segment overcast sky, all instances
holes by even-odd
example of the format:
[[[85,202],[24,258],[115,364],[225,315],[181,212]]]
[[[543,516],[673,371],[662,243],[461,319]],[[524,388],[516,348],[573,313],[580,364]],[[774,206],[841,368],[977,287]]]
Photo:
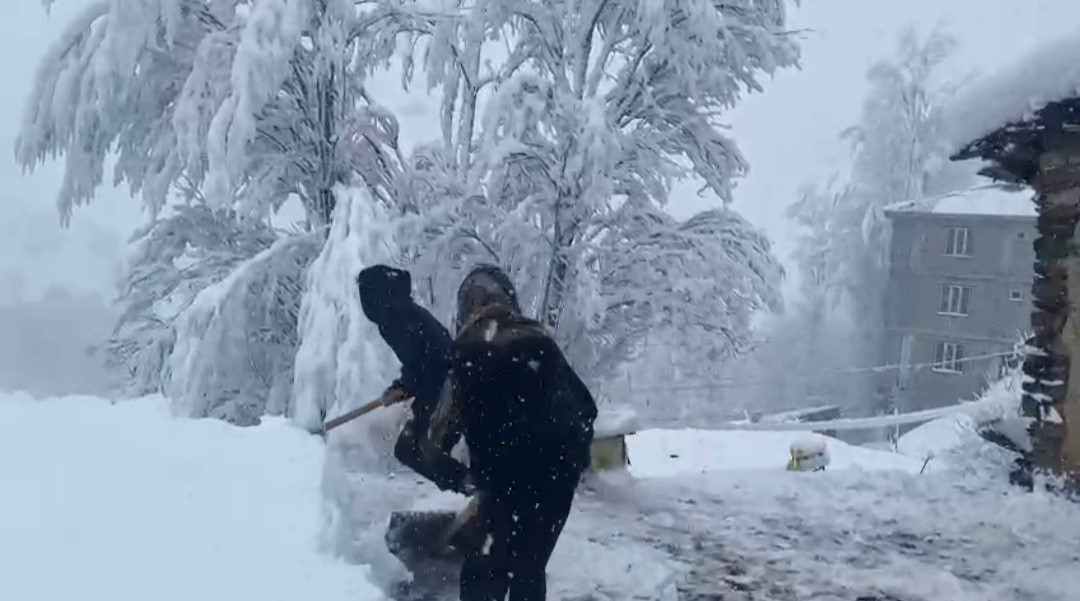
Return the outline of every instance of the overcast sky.
[[[909,22],[929,27],[939,23],[959,37],[961,44],[954,68],[958,74],[974,69],[986,73],[1048,37],[1080,30],[1080,3],[1076,0],[803,0],[801,8],[792,10],[792,28],[811,30],[805,36],[802,71],[784,72],[766,85],[765,93],[749,97],[730,115],[731,131],[751,164],[751,174],[738,187],[735,208],[772,235],[783,258],[791,251],[791,229],[782,215],[800,183],[823,178],[846,157],[837,139],[838,131],[855,122],[865,89],[864,73],[873,60],[890,55],[900,31]],[[0,237],[0,282],[20,281],[23,295],[32,297],[50,285],[111,296],[116,261],[128,235],[141,221],[141,208],[121,190],[105,187],[90,207],[77,209],[70,229],[61,231],[54,203],[60,167],[53,165],[24,176],[14,162],[13,148],[35,64],[71,14],[88,0],[63,0],[55,4],[52,16],[47,16],[39,0],[7,0],[0,24],[0,53],[6,90],[0,99],[0,176],[5,183],[0,194],[0,215],[6,235]],[[429,110],[415,97],[390,102],[403,119],[403,135],[413,139],[427,136]],[[681,217],[710,203],[695,196],[694,188],[685,188],[671,207]]]

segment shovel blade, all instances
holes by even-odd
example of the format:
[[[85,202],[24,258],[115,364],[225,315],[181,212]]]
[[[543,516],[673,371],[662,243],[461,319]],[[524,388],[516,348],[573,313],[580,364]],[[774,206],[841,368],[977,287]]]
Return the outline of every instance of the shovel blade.
[[[469,506],[460,512],[448,511],[415,511],[391,513],[385,538],[387,546],[392,553],[407,562],[430,558],[451,558],[478,551],[486,538],[473,506]]]
[[[411,559],[416,559],[442,556],[446,551],[446,534],[457,516],[455,511],[433,511],[427,512],[411,511],[409,512],[395,512],[391,514],[385,538],[389,550],[398,557],[405,556]]]

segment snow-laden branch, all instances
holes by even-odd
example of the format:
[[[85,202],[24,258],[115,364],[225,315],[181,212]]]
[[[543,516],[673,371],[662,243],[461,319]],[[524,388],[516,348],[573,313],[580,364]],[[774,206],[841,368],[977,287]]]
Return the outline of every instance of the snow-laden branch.
[[[374,29],[372,55],[402,57],[408,86],[417,58],[421,58],[428,85],[442,88],[442,155],[422,171],[411,165],[403,172],[409,182],[425,181],[423,196],[438,188],[443,201],[439,208],[411,219],[409,259],[435,301],[450,291],[459,270],[478,260],[498,261],[520,285],[524,306],[555,331],[572,361],[591,377],[601,377],[632,354],[650,328],[700,331],[715,342],[711,357],[734,353],[746,344],[750,319],[756,311],[780,309],[779,283],[782,273],[766,239],[728,209],[710,211],[682,224],[662,214],[674,181],[696,175],[721,203],[730,200],[733,180],[745,171],[745,161],[717,119],[746,91],[760,89],[760,75],[797,64],[798,48],[784,28],[783,2],[724,5],[683,1],[660,3],[483,1],[432,14],[426,4],[388,0],[366,3],[371,10],[359,20]]]
[[[291,402],[294,358],[298,342],[297,325],[305,273],[323,245],[323,232],[316,232],[279,239],[273,246],[241,264],[225,279],[202,290],[190,305],[176,319],[176,342],[168,362],[165,390],[178,414],[188,417],[214,417],[241,425],[255,424],[263,414],[287,414]]]
[[[161,377],[175,341],[174,318],[188,307],[201,290],[223,279],[239,264],[272,246],[277,236],[265,224],[254,220],[239,220],[229,211],[213,211],[202,205],[177,207],[175,214],[155,221],[135,234],[136,245],[120,291],[121,314],[105,347],[108,365],[120,379],[119,385],[123,391],[134,396],[159,393],[162,389]]]
[[[155,217],[175,194],[199,199],[252,216],[265,217],[295,193],[300,199],[314,228],[327,220],[334,184],[367,185],[379,201],[390,202],[390,183],[398,169],[395,122],[389,114],[365,103],[361,79],[367,65],[355,44],[345,40],[356,15],[351,1],[341,0],[313,3],[294,0],[264,0],[253,4],[231,0],[101,0],[86,7],[47,52],[38,68],[16,146],[16,158],[23,169],[33,169],[46,160],[63,155],[66,169],[57,204],[65,224],[74,206],[88,202],[104,179],[105,157],[116,155],[115,182],[127,182]]]

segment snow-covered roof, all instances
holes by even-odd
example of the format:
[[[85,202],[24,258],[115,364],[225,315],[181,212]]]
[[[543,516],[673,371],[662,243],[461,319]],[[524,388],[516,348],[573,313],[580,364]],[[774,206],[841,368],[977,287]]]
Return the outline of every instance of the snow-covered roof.
[[[960,191],[918,200],[895,203],[885,207],[886,214],[925,213],[948,215],[977,215],[1007,217],[1028,217],[1035,219],[1037,212],[1033,201],[1034,193],[1030,189],[998,184],[987,184]]]
[[[944,122],[945,131],[952,150],[956,151],[1007,124],[1030,119],[1036,112],[1050,103],[1080,96],[1080,29],[1071,35],[1050,41],[969,87],[959,95],[946,111]]]

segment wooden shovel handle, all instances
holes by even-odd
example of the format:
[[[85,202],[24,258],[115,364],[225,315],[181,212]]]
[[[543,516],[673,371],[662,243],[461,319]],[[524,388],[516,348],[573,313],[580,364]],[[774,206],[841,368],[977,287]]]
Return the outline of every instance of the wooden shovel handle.
[[[324,434],[335,428],[366,414],[380,407],[389,406],[403,401],[411,400],[407,397],[395,398],[385,393],[384,395],[357,408],[332,419],[328,421],[324,424],[323,433]]]

